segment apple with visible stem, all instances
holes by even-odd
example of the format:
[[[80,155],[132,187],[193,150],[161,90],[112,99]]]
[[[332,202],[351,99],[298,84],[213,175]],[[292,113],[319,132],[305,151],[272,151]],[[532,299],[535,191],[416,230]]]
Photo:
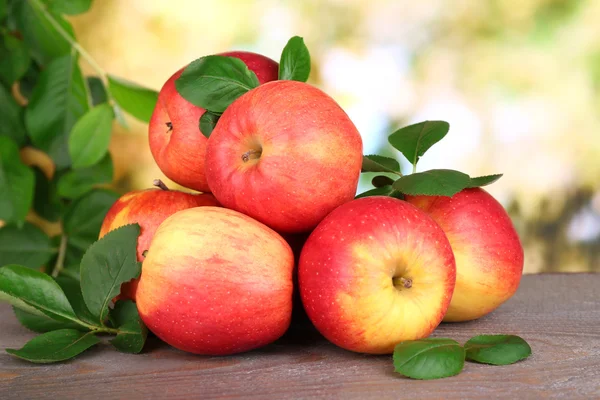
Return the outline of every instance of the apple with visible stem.
[[[454,294],[444,321],[453,322],[473,320],[488,314],[502,304],[515,293],[519,285],[523,269],[524,257],[522,245],[510,219],[503,206],[482,188],[465,189],[451,197],[435,196],[407,196],[406,200],[426,212],[441,226],[449,240],[456,258],[457,278]]]
[[[394,346],[401,341],[419,339],[429,336],[442,320],[450,303],[455,283],[455,260],[449,242],[441,228],[424,212],[404,201],[389,197],[376,196],[358,199],[338,207],[321,222],[309,237],[302,251],[299,267],[299,286],[304,307],[313,324],[328,340],[345,349],[361,353],[386,354],[393,352]]]
[[[333,99],[320,90],[308,84],[295,81],[273,81],[260,86],[246,93],[232,103],[224,112],[208,140],[206,154],[206,176],[211,191],[223,206],[242,212],[282,233],[296,233],[310,231],[334,208],[353,199],[355,195],[362,163],[362,141],[359,133],[347,115]]]
[[[220,206],[212,194],[195,194],[172,190],[169,190],[161,180],[155,180],[154,184],[160,189],[151,189],[129,192],[118,199],[112,206],[107,213],[102,224],[99,237],[101,238],[110,231],[127,224],[138,223],[141,229],[138,239],[137,252],[138,262],[143,260],[143,254],[148,248],[159,225],[168,217],[178,211],[194,207],[207,206]],[[138,279],[122,284],[120,297],[136,301],[136,294]]]
[[[182,68],[169,78],[160,91],[156,105],[149,124],[149,143],[152,154],[157,164],[161,170],[168,178],[185,187],[203,192],[208,192],[209,188],[206,182],[204,167],[206,142],[207,138],[200,132],[199,121],[205,110],[192,104],[183,98],[176,90],[175,83],[185,68]],[[233,51],[218,55],[239,58],[256,74],[260,84],[278,79],[278,63],[267,57],[252,52]]]
[[[223,208],[199,207],[178,212],[165,220],[157,231],[144,261],[137,293],[137,304],[140,316],[148,328],[166,343],[184,351],[206,355],[227,355],[251,350],[270,343],[282,336],[290,324],[292,308],[292,272],[294,265],[292,250],[281,236],[266,226],[241,213]]]

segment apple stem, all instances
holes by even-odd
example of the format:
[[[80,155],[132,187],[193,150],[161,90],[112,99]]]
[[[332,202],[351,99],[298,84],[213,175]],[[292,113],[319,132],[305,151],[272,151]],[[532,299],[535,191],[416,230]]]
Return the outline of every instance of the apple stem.
[[[155,179],[153,182],[153,185],[165,191],[169,191],[169,189],[163,181],[159,179]]]
[[[166,125],[168,129],[167,132],[168,133],[172,131],[173,130],[173,126],[172,122],[168,122],[164,125]]]
[[[399,278],[393,278],[393,280],[394,286],[398,286],[401,285],[405,288],[408,289],[412,287],[412,279],[408,278],[401,277]]]
[[[245,153],[242,154],[242,157],[241,157],[244,162],[247,162],[252,159],[259,159],[262,153],[262,151],[260,150],[250,150]]]

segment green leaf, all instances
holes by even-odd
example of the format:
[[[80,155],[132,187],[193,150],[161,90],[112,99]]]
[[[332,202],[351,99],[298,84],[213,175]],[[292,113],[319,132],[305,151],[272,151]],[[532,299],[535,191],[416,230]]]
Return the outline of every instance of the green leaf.
[[[7,87],[9,87],[24,76],[28,69],[31,61],[27,47],[23,41],[5,32],[0,39],[0,81]]]
[[[69,265],[74,261],[78,266],[84,253],[92,243],[97,240],[104,217],[112,205],[117,201],[119,197],[116,193],[106,190],[94,190],[83,197],[73,202],[66,211],[63,220],[63,227],[65,232],[68,237],[67,254],[66,258],[69,260],[64,264]]]
[[[50,181],[39,167],[33,167],[35,178],[35,187],[33,208],[38,215],[47,220],[54,222],[59,220],[64,211],[64,206],[59,197],[55,180]]]
[[[407,195],[447,196],[452,196],[457,193],[466,188],[471,184],[471,180],[469,176],[461,172],[452,170],[439,169],[435,170],[431,170],[404,176],[395,181],[393,188],[398,191]]]
[[[110,313],[111,320],[116,328],[118,328],[119,332],[116,337],[110,341],[117,350],[127,353],[140,353],[145,343],[148,332],[140,317],[134,302],[128,300],[124,301],[121,300],[116,303],[114,308]]]
[[[77,321],[76,316],[64,293],[58,284],[49,276],[39,271],[35,270],[19,265],[7,265],[0,268],[0,301],[7,301],[14,306],[32,314],[39,315],[46,315],[55,320],[64,322]]]
[[[26,131],[21,117],[23,109],[17,104],[10,92],[1,85],[0,86],[0,115],[2,116],[2,120],[0,124],[0,136],[6,136],[15,141],[17,145],[22,146],[26,143]]]
[[[0,21],[4,19],[7,15],[8,11],[7,0],[0,0]]]
[[[70,134],[68,145],[73,168],[78,169],[84,168],[92,166],[102,159],[107,154],[112,128],[112,121],[114,116],[112,108],[109,104],[105,103],[91,109],[80,119],[75,124]]]
[[[205,137],[209,138],[217,123],[221,115],[213,113],[207,110],[201,117],[199,123],[199,127],[201,132]]]
[[[0,229],[0,265],[13,264],[19,264],[32,269],[38,269],[47,263],[58,250],[52,246],[50,238],[42,231],[33,224],[26,222],[22,228],[12,225],[6,225]]]
[[[254,88],[259,86],[259,81],[254,72],[250,71],[244,62],[234,57],[214,56],[207,56],[198,59],[189,64],[175,83],[176,88],[180,95],[193,104],[215,113],[222,113],[232,102],[243,94]]]
[[[38,0],[23,0],[15,2],[15,14],[18,19],[18,28],[29,48],[34,59],[42,65],[46,65],[51,61],[56,58],[69,54],[71,50],[71,44],[59,33],[58,26],[66,35],[74,40],[74,32],[71,24],[58,14],[48,9]]]
[[[309,52],[302,37],[294,36],[288,42],[284,48],[281,55],[279,67],[279,80],[292,80],[306,82],[310,74],[311,68],[311,61]]]
[[[0,220],[4,220],[6,223],[15,222],[19,223],[23,221],[31,205],[33,198],[35,179],[33,171],[21,162],[19,151],[17,144],[9,138],[5,136],[0,136]]]
[[[27,343],[20,349],[6,349],[7,353],[22,359],[35,363],[52,363],[66,360],[74,357],[101,341],[91,332],[86,333],[73,329],[63,329],[45,333],[36,337]]]
[[[385,185],[387,186],[378,187],[374,189],[369,190],[360,194],[356,196],[356,199],[365,197],[376,196],[390,196],[394,191],[394,189],[389,185]]]
[[[59,195],[66,198],[73,199],[80,197],[90,191],[95,187],[99,185],[111,183],[113,178],[113,166],[110,154],[107,153],[99,163],[90,167],[69,171],[60,177],[57,186]]]
[[[121,284],[129,281],[139,276],[140,268],[136,253],[137,241],[140,231],[139,225],[133,224],[124,226],[110,232],[89,247],[82,259],[80,272],[83,297],[88,308],[100,324],[104,323],[108,314],[108,307],[113,298],[120,293]]]
[[[50,8],[57,13],[73,15],[84,13],[88,11],[91,6],[92,0],[43,0],[48,4]]]
[[[32,62],[24,76],[23,76],[19,82],[19,90],[21,94],[27,99],[31,99],[34,90],[37,85],[41,72],[41,68],[37,64]]]
[[[12,308],[18,320],[23,326],[32,331],[38,333],[42,333],[62,329],[74,329],[88,331],[88,330],[81,326],[71,322],[63,322],[52,319],[45,315],[32,314],[15,307]]]
[[[134,117],[143,122],[149,122],[158,99],[158,92],[138,85],[132,82],[110,75],[108,76],[109,85],[109,90],[115,100],[121,108]]]
[[[388,138],[389,143],[398,150],[415,166],[420,158],[428,149],[443,138],[449,132],[449,124],[444,121],[426,121],[420,123],[414,124],[400,129],[391,134]]]
[[[92,101],[92,105],[96,106],[100,104],[108,102],[108,96],[103,81],[98,77],[94,76],[90,76],[85,79],[87,79],[87,83]]]
[[[469,188],[479,187],[486,186],[495,182],[500,179],[503,175],[504,174],[493,174],[495,175],[490,175],[477,177],[475,178],[471,178],[471,182],[469,186]]]
[[[433,379],[437,379],[456,375],[462,371],[465,359],[465,349],[454,340],[443,338],[430,338],[426,339],[402,342],[395,346],[393,356],[393,360],[395,371],[410,378],[426,380]]]
[[[376,155],[364,155],[363,158],[361,172],[389,172],[393,173],[400,172],[400,166],[397,160],[387,157]]]
[[[392,186],[395,181],[395,180],[387,176],[381,175],[374,177],[371,182],[372,185],[377,188],[385,186]]]
[[[512,364],[526,358],[531,355],[532,351],[530,346],[525,340],[518,336],[510,335],[480,335],[472,338],[466,342],[465,347],[467,360],[482,363],[496,365],[505,365]]]
[[[69,166],[71,161],[68,150],[68,141],[71,130],[75,124],[88,110],[88,98],[84,79],[78,66],[76,57],[68,55],[53,61],[42,71],[27,108],[25,116],[26,127],[35,146],[46,152],[54,161],[59,169]]]
[[[67,297],[77,317],[88,324],[97,325],[97,321],[87,307],[84,301],[79,281],[69,277],[60,276],[55,279]]]

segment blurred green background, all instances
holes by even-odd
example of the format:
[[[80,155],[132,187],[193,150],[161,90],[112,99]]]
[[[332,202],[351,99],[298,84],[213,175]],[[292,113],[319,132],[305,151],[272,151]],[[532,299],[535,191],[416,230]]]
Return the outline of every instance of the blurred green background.
[[[504,178],[487,189],[509,210],[525,246],[525,272],[600,270],[600,0],[431,0],[419,2],[405,0],[265,1],[226,0],[216,1],[178,0],[97,0],[89,13],[71,19],[80,42],[107,71],[158,90],[170,74],[199,56],[235,49],[255,51],[277,59],[285,43],[293,35],[303,36],[312,54],[313,70],[310,81],[334,97],[348,113],[363,136],[365,154],[378,153],[402,158],[387,145],[386,135],[401,126],[427,119],[444,119],[452,126],[447,138],[432,148],[420,163],[420,170],[436,167],[455,168],[474,175],[504,172]],[[154,164],[147,143],[146,126],[131,119],[129,132],[117,127],[111,147],[117,171],[117,186],[122,190],[148,187],[156,176],[168,181]],[[361,183],[360,192],[368,188],[368,179]]]

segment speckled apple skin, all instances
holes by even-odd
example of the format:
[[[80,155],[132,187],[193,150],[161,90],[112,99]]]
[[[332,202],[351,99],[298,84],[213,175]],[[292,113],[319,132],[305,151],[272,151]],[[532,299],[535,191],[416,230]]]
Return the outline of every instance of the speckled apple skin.
[[[428,213],[444,230],[450,242],[456,258],[457,276],[456,286],[452,300],[444,321],[452,322],[473,320],[488,314],[507,300],[517,291],[523,271],[524,257],[523,249],[517,233],[508,215],[500,203],[484,190],[480,188],[464,190],[451,197],[429,196],[407,197],[408,201]]]
[[[347,115],[333,99],[319,89],[305,83],[293,81],[270,82],[248,92],[232,103],[224,113],[208,141],[206,156],[206,174],[210,190],[224,206],[244,213],[264,223],[279,232],[294,233],[309,231],[336,207],[355,198],[362,160],[362,141],[359,133]],[[250,150],[262,150],[259,159],[244,160],[243,155]]]
[[[172,180],[185,187],[203,192],[208,192],[209,188],[207,184],[204,169],[206,138],[199,130],[199,119],[204,114],[205,110],[190,103],[177,93],[175,82],[183,71],[183,67],[167,80],[159,93],[157,104],[152,115],[149,126],[149,143],[152,154],[157,164],[163,173]],[[219,55],[240,58],[257,76],[261,84],[278,78],[278,63],[265,56],[249,52],[236,51],[219,54]],[[172,124],[172,130],[167,124]]]
[[[321,222],[309,237],[302,251],[299,266],[299,287],[305,310],[317,329],[330,341],[345,349],[361,353],[390,354],[397,343],[406,340],[415,340],[429,336],[442,320],[450,302],[455,283],[455,262],[449,242],[441,228],[426,214],[412,205],[394,198],[377,196],[358,199],[338,207]],[[412,287],[399,289],[392,282],[394,276],[412,279]]]
[[[168,191],[156,189],[145,190],[129,192],[118,199],[108,211],[102,224],[99,237],[103,237],[110,231],[127,224],[138,223],[142,230],[138,238],[137,253],[138,262],[144,259],[142,253],[149,248],[153,237],[159,225],[168,217],[178,211],[189,208],[203,206],[220,206],[212,194],[194,194],[177,191]],[[121,285],[121,296],[135,301],[138,280],[136,279]]]
[[[292,250],[281,236],[266,226],[238,212],[222,208],[202,207],[178,212],[164,221],[156,233],[144,262],[137,294],[137,305],[142,320],[160,339],[177,348],[192,353],[207,355],[227,355],[251,350],[273,342],[285,333],[290,323],[292,308],[292,272],[294,265]]]

